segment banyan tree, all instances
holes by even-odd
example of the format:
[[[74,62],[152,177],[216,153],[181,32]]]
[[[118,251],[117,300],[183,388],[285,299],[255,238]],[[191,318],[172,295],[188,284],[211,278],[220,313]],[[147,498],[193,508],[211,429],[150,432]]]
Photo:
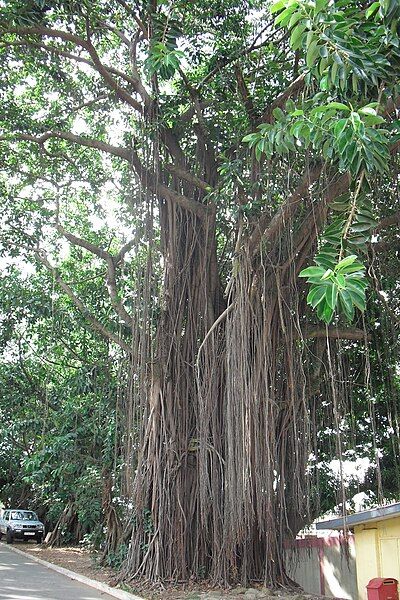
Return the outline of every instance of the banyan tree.
[[[389,254],[395,271],[398,219],[398,133],[396,115],[400,54],[398,33],[400,12],[397,1],[322,0],[234,1],[105,0],[76,2],[7,0],[0,3],[2,203],[15,211],[22,252],[33,254],[87,320],[129,363],[124,441],[124,494],[132,507],[125,535],[130,544],[121,577],[176,581],[205,576],[216,582],[262,580],[271,585],[289,583],[283,560],[283,544],[320,513],[321,477],[318,467],[329,437],[332,457],[340,458],[353,441],[349,416],[356,402],[364,404],[372,460],[379,476],[378,426],[390,423],[398,453],[398,401],[393,386],[396,367],[396,275],[384,269]],[[90,311],[90,301],[59,262],[66,246],[79,260],[98,263],[108,292],[107,309],[101,316]],[[108,195],[123,208],[120,242],[108,239],[70,208],[72,196],[82,209],[90,203],[92,213],[107,203]],[[393,385],[383,413],[376,414],[375,382]],[[376,344],[390,341],[385,378],[379,372]],[[345,505],[344,478],[336,500]]]

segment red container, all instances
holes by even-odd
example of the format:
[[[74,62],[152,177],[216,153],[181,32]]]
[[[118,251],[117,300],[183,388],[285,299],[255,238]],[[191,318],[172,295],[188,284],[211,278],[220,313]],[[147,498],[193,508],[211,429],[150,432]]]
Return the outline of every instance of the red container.
[[[393,578],[375,578],[370,580],[367,586],[367,594],[368,600],[399,600],[398,589],[398,581]]]

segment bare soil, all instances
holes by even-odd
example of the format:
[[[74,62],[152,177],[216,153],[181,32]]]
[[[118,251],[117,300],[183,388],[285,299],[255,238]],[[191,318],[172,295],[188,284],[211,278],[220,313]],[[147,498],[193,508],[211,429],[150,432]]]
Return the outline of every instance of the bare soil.
[[[156,589],[145,586],[141,587],[138,585],[135,592],[149,600],[328,600],[327,598],[303,593],[292,593],[282,590],[281,591],[273,590],[261,586],[255,587],[237,587],[228,589],[212,588],[206,585],[201,587],[197,584],[187,584],[180,586],[169,586],[164,589]]]

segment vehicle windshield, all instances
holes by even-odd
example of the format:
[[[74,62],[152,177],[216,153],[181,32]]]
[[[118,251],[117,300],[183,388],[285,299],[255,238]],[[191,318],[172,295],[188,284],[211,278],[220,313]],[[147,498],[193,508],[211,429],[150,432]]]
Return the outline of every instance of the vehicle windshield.
[[[10,518],[12,520],[38,521],[37,514],[31,511],[11,511]]]

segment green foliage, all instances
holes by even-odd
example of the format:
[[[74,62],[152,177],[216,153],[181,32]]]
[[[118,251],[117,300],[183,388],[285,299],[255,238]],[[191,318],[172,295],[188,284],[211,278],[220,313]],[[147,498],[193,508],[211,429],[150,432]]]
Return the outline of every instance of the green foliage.
[[[356,308],[363,312],[366,308],[366,289],[369,283],[365,277],[365,267],[358,259],[356,253],[367,253],[368,243],[376,224],[368,198],[363,194],[359,193],[358,197],[347,194],[336,199],[331,208],[335,215],[322,234],[319,250],[314,260],[317,266],[305,269],[300,273],[300,277],[307,277],[307,282],[311,284],[307,299],[308,304],[317,311],[317,316],[328,324],[336,313],[342,313],[349,322],[353,320]],[[313,270],[314,276],[309,276],[309,269]]]
[[[353,276],[352,286],[358,286],[358,290],[349,290],[345,284],[337,281],[335,273],[342,275],[340,263],[334,264],[338,254],[342,255],[343,237],[346,233],[346,243],[350,250],[358,252],[365,248],[375,223],[371,210],[361,203],[365,195],[360,192],[363,182],[368,189],[368,181],[373,174],[386,172],[389,165],[389,143],[398,134],[379,127],[386,121],[377,114],[377,103],[370,103],[355,110],[351,105],[333,101],[323,105],[312,106],[309,102],[303,103],[303,108],[297,108],[291,100],[286,106],[286,113],[277,107],[273,112],[275,123],[259,125],[258,132],[247,135],[243,141],[249,143],[250,148],[254,148],[256,158],[260,159],[263,154],[270,160],[275,153],[283,154],[298,151],[312,149],[319,152],[326,161],[338,164],[341,171],[349,171],[355,181],[360,177],[360,188],[355,196],[342,198],[332,206],[333,210],[343,213],[323,232],[326,241],[315,260],[318,265],[325,262],[323,257],[330,256],[327,267],[331,272],[330,276],[320,273],[324,283],[308,280],[312,284],[307,301],[317,312],[318,317],[327,323],[331,321],[338,307],[350,322],[354,315],[354,307],[365,310],[365,281]],[[314,103],[319,102],[325,96],[321,93],[314,98]]]
[[[343,238],[350,251],[364,251],[375,222],[371,212],[362,206],[362,200],[375,176],[389,171],[390,145],[398,139],[397,125],[387,128],[381,104],[396,87],[397,82],[395,74],[400,55],[396,25],[400,15],[398,6],[390,2],[374,2],[367,10],[358,8],[356,3],[317,1],[280,0],[272,5],[271,12],[276,15],[274,24],[290,31],[290,44],[292,49],[302,53],[307,84],[318,83],[321,92],[297,105],[289,99],[284,110],[277,107],[272,112],[272,122],[259,124],[256,132],[246,135],[243,139],[253,150],[258,161],[263,156],[271,160],[276,154],[291,155],[312,151],[329,164],[338,165],[340,170],[349,172],[357,190],[352,201],[342,202],[342,211],[349,213],[347,218],[337,218],[324,234],[328,239],[315,260],[317,265],[321,262],[319,257],[329,254],[331,274],[319,273],[325,283],[314,281],[308,296],[308,303],[317,310],[318,317],[329,323],[338,307],[350,321],[354,314],[354,307],[365,309],[364,279],[362,284],[355,278],[360,288],[352,293],[336,279],[341,269],[335,259],[343,256]],[[381,88],[376,101],[366,103],[365,98],[368,88],[377,86]],[[333,244],[329,244],[329,234],[336,238]]]
[[[395,0],[372,3],[367,10],[358,8],[356,2],[329,2],[329,0],[301,0],[279,0],[273,4],[271,12],[276,15],[275,24],[290,30],[290,43],[293,50],[303,49],[307,66],[311,73],[319,82],[322,90],[337,88],[344,92],[351,90],[358,92],[359,86],[377,86],[380,80],[385,80],[394,75],[393,62],[398,60],[400,55],[396,28],[396,24],[400,15],[399,8]]]
[[[161,79],[166,80],[171,79],[180,66],[180,59],[185,56],[183,52],[169,47],[165,42],[157,41],[151,44],[148,56],[145,63],[149,76],[151,77],[156,73],[160,75]]]
[[[286,104],[286,113],[277,107],[272,111],[276,122],[259,124],[257,132],[246,135],[243,139],[254,150],[258,161],[263,154],[269,159],[276,153],[282,154],[307,150],[310,147],[328,161],[338,162],[341,170],[350,172],[355,179],[364,169],[367,173],[382,172],[388,169],[389,144],[397,135],[397,130],[388,131],[387,129],[376,127],[385,123],[385,119],[377,114],[377,103],[371,103],[356,109],[341,102],[332,101],[325,104],[319,104],[325,99],[323,94],[317,94],[312,102],[305,102],[300,109],[291,101]]]
[[[106,564],[113,569],[120,570],[127,556],[128,548],[126,544],[122,543],[118,545],[118,546],[115,552],[111,552],[107,554],[106,560]]]
[[[7,278],[0,280],[1,291],[0,310],[1,317],[9,315],[9,331],[4,341],[0,364],[0,384],[3,390],[0,396],[0,465],[0,500],[6,504],[24,504],[38,511],[51,530],[70,501],[74,504],[77,519],[76,530],[65,529],[61,532],[63,541],[75,542],[80,540],[75,536],[91,535],[98,545],[102,540],[102,505],[103,483],[101,474],[105,468],[110,472],[119,464],[119,457],[115,455],[115,439],[117,428],[114,400],[117,388],[117,367],[113,368],[109,361],[106,347],[98,337],[87,332],[80,318],[62,297],[52,298],[52,282],[38,273],[22,276],[17,269],[10,269]]]
[[[366,309],[365,290],[367,283],[364,277],[365,267],[357,261],[357,256],[351,255],[341,259],[334,265],[336,254],[332,254],[329,246],[324,246],[316,259],[317,266],[307,268],[301,271],[300,277],[307,278],[307,283],[311,284],[310,290],[307,297],[307,303],[317,310],[317,316],[326,323],[330,323],[338,306],[350,322],[354,319],[354,305],[362,311]],[[334,267],[324,268],[330,264]]]
[[[177,41],[182,32],[181,31],[178,20],[174,16],[174,11],[167,15],[162,12],[155,13],[152,21],[153,29],[148,51],[148,55],[144,63],[145,68],[150,79],[157,73],[162,81],[171,79],[179,68],[181,60],[184,56],[184,52],[177,49]]]

